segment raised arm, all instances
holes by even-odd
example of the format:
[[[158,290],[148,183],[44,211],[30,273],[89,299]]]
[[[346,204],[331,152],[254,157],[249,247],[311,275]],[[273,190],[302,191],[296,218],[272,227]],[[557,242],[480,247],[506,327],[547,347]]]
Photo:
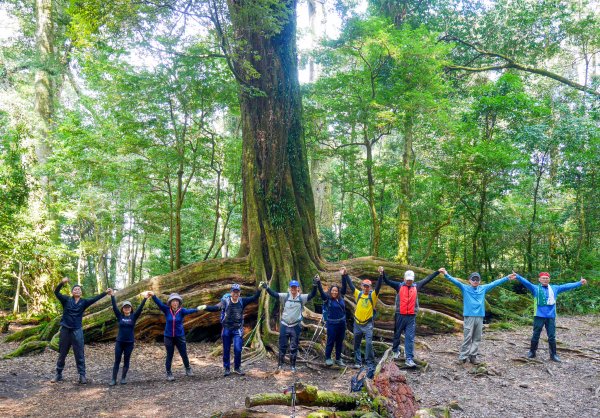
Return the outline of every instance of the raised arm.
[[[85,304],[86,308],[90,306],[98,301],[108,294],[112,289],[108,288],[107,291],[101,293],[91,298],[85,299],[83,299],[83,300]]]
[[[347,285],[351,292],[355,292],[356,289],[352,282],[352,281],[349,275],[347,274],[345,274],[342,278],[343,280]]]
[[[267,292],[270,296],[279,300],[279,293],[276,292],[271,289],[268,285],[268,284],[263,282],[262,286]]]
[[[505,277],[498,279],[488,284],[481,286],[484,288],[485,292],[489,292],[490,291],[496,287],[505,283],[510,279],[508,278],[510,277],[506,276]]]
[[[152,299],[161,311],[166,314],[167,312],[168,314],[169,307],[160,300],[156,295],[152,294]]]
[[[313,285],[311,291],[308,295],[307,298],[307,302],[309,301],[316,296],[317,292],[317,285],[316,281],[313,281]]]
[[[319,281],[317,285],[318,289],[320,295],[324,302],[325,301],[329,299],[329,295],[325,292],[320,281]]]
[[[60,291],[68,279],[64,278],[59,285],[55,288],[54,293],[58,300],[63,304],[67,302],[69,298],[65,295],[61,294]]]
[[[436,271],[434,272],[423,279],[415,283],[417,290],[420,290],[425,286],[432,280],[439,275],[439,271]]]
[[[383,275],[380,275],[375,285],[374,291],[376,295],[379,295],[380,290],[383,283]]]
[[[243,297],[242,299],[241,297],[243,306],[247,306],[247,305],[255,302],[258,301],[259,298],[262,292],[262,290],[260,287],[255,294],[249,297]]]
[[[557,295],[563,292],[575,289],[580,287],[585,283],[582,281],[576,281],[578,282],[574,282],[560,285],[556,286],[556,295]]]
[[[133,315],[134,320],[137,320],[141,314],[144,306],[147,300],[147,298],[144,298],[136,310]]]
[[[386,272],[382,272],[380,276],[381,277],[382,276],[383,277],[383,281],[389,286],[393,288],[394,290],[399,291],[402,282],[394,281],[390,280],[385,273]]]
[[[519,282],[524,286],[534,295],[535,295],[536,291],[536,286],[523,277],[518,274],[517,273],[516,277]]]
[[[113,311],[118,320],[120,320],[121,316],[122,316],[120,311],[119,310],[117,305],[115,296],[113,295],[111,295],[111,302]]]
[[[447,273],[448,272],[444,270],[446,269],[442,269],[444,274],[444,277],[451,282],[456,286],[462,291],[465,285],[458,280],[453,277]]]

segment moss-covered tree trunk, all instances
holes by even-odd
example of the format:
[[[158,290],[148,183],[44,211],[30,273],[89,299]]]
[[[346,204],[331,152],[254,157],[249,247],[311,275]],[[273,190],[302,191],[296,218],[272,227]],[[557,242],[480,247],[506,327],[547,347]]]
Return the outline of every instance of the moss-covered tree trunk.
[[[291,0],[270,5],[269,10],[275,18],[267,20],[257,14],[266,12],[240,1],[230,0],[228,4],[236,43],[233,65],[240,84],[240,93],[243,145],[243,223],[241,255],[246,256],[257,277],[262,280],[272,280],[271,285],[284,290],[292,278],[300,279],[307,288],[310,278],[322,265],[315,224],[314,204],[302,127],[302,109],[297,67],[296,34],[296,0]]]

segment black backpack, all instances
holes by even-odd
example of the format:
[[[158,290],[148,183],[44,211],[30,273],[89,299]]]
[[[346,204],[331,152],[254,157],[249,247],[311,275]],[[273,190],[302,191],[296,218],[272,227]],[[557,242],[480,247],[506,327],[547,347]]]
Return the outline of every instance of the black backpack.
[[[364,386],[365,381],[366,377],[367,379],[368,371],[366,367],[361,367],[355,376],[354,375],[351,379],[350,391],[353,392],[360,392]]]

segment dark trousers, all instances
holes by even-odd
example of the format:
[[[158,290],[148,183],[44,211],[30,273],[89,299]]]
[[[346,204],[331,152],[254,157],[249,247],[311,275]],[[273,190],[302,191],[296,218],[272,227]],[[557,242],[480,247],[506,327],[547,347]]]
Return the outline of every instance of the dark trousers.
[[[400,339],[403,331],[405,335],[405,359],[413,359],[414,353],[414,343],[416,323],[416,315],[403,315],[396,313],[395,316],[395,323],[393,343],[393,352],[399,352]]]
[[[70,348],[72,347],[79,375],[85,376],[86,370],[85,371],[84,340],[83,331],[81,328],[77,329],[72,329],[61,326],[59,337],[59,356],[57,362],[56,370],[57,374],[62,374],[65,364],[65,360]]]
[[[534,352],[537,350],[540,336],[543,328],[545,325],[548,338],[548,341],[550,349],[550,354],[556,354],[555,318],[546,318],[535,316],[534,319],[533,329],[533,333],[531,341],[531,345],[530,349]]]
[[[282,365],[289,346],[290,354],[290,362],[292,366],[295,366],[297,356],[299,341],[301,330],[301,326],[300,324],[290,327],[286,326],[282,324],[280,328],[279,343],[279,364]]]
[[[187,353],[185,336],[172,337],[164,336],[164,343],[166,348],[167,354],[165,363],[166,371],[170,373],[174,354],[175,348],[176,347],[181,357],[183,362],[186,369],[190,368],[189,360]]]
[[[335,344],[336,354],[336,360],[341,360],[342,353],[343,349],[343,343],[346,331],[346,325],[345,321],[341,321],[338,323],[327,323],[327,338],[325,356],[326,359],[330,359]]]
[[[223,355],[223,368],[230,370],[230,353],[232,342],[234,347],[234,368],[238,370],[241,366],[241,362],[243,343],[243,328],[233,329],[226,328],[224,327],[222,331]]]
[[[131,353],[132,353],[134,346],[134,342],[126,342],[116,341],[115,346],[115,359],[114,363],[113,368],[112,378],[116,380],[118,372],[121,359],[124,355],[124,359],[122,373],[122,378],[125,378],[129,369]]]

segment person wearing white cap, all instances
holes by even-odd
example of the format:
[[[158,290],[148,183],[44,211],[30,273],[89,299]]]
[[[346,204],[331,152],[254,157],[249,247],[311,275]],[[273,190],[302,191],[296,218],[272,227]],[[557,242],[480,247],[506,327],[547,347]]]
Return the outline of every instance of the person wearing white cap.
[[[393,281],[388,279],[383,267],[379,266],[379,272],[386,284],[395,289],[397,293],[395,301],[395,321],[393,347],[394,358],[399,358],[400,337],[404,331],[405,337],[405,364],[409,367],[416,367],[414,360],[414,343],[416,324],[416,316],[419,307],[418,300],[418,292],[439,274],[439,271],[435,271],[422,280],[414,283],[415,273],[411,270],[407,270],[404,274],[404,282]]]
[[[133,308],[130,301],[124,301],[121,305],[121,309],[118,308],[113,289],[107,292],[111,297],[112,308],[118,322],[118,333],[115,344],[115,358],[110,386],[116,385],[116,381],[121,360],[124,356],[122,375],[120,382],[122,385],[127,383],[126,377],[130,363],[130,359],[134,346],[134,332],[135,324],[142,311],[146,301],[149,297],[148,292],[134,313],[131,312]]]

